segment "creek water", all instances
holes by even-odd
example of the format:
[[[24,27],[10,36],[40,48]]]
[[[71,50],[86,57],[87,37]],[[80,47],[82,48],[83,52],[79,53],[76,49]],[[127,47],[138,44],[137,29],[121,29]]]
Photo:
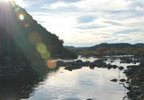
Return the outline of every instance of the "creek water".
[[[79,69],[70,71],[66,70],[61,66],[59,69],[52,71],[47,72],[43,77],[39,76],[35,73],[31,75],[31,72],[24,72],[17,75],[18,76],[11,79],[3,77],[0,77],[0,95],[0,100],[85,100],[89,99],[96,100],[121,100],[126,96],[127,90],[121,85],[119,81],[117,82],[113,82],[109,80],[114,79],[126,79],[126,77],[123,73],[123,72],[118,69],[111,69],[109,70],[105,68],[99,68],[95,67],[94,69],[90,69],[90,68],[86,66]],[[119,59],[115,59],[112,63],[108,60],[107,59],[106,63],[116,64],[115,65],[127,67],[125,66],[132,65],[132,63],[128,64],[124,63],[125,64],[121,64]],[[93,57],[89,58],[80,57],[77,59],[80,59],[84,61],[91,61],[91,62],[98,59]],[[5,81],[5,83],[2,82],[1,82],[1,81]]]

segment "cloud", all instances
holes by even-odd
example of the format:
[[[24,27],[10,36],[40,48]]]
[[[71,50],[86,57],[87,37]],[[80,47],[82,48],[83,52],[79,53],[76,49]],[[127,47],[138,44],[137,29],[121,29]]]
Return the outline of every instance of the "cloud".
[[[85,30],[86,29],[95,29],[100,28],[104,28],[104,26],[91,25],[89,26],[81,26],[76,28],[83,29]]]
[[[65,41],[65,45],[84,46],[88,46],[97,44],[103,42],[115,43],[122,42],[135,43],[140,42],[144,42],[143,38],[144,36],[143,31],[144,33],[144,25],[143,27],[144,19],[144,4],[143,0],[42,0],[38,0],[34,2],[29,0],[26,0],[22,2],[24,2],[28,4],[26,8],[30,14],[32,14],[33,18],[37,20],[40,23],[49,31],[56,34],[57,35],[62,39]]]
[[[104,23],[112,25],[122,25],[122,23],[113,21],[104,21]]]
[[[18,4],[20,6],[25,8],[28,7],[29,4],[25,2],[22,0],[14,0],[16,4]]]
[[[129,29],[116,32],[114,33],[119,34],[126,34],[136,32],[140,31],[140,29],[136,29],[138,28],[134,29]]]
[[[69,3],[77,2],[81,0],[61,0],[61,1]]]
[[[70,4],[63,2],[59,2],[55,3],[49,6],[51,9],[56,9],[62,7],[68,7],[72,4]]]

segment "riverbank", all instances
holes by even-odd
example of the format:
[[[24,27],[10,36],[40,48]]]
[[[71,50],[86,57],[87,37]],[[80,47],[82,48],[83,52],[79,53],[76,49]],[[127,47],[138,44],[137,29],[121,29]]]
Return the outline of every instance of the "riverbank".
[[[55,71],[58,69],[65,68],[63,69],[73,73],[78,70],[84,69],[83,68],[88,70],[89,69],[95,70],[96,69],[107,70],[111,71],[112,70],[119,71],[117,72],[122,73],[124,72],[127,77],[127,78],[122,77],[118,78],[119,77],[113,77],[109,78],[109,81],[116,82],[117,82],[116,84],[120,83],[119,85],[123,84],[122,85],[128,90],[127,96],[125,98],[127,97],[128,98],[131,100],[144,100],[144,59],[142,58],[136,58],[133,56],[128,55],[130,56],[128,56],[108,56],[96,58],[92,57],[88,58],[82,57],[81,56],[77,59],[71,60],[50,60],[54,63],[50,63],[53,65],[51,66],[56,65],[54,68],[55,69],[50,69],[54,67],[50,67],[50,68],[46,65],[44,65],[41,61],[42,65],[38,64],[38,62],[32,65],[26,64],[24,63],[18,66],[1,66],[0,69],[0,75],[1,77],[6,76],[10,76],[15,77],[15,73],[16,75],[19,71],[20,72],[27,70],[31,70],[33,73],[34,69],[38,74],[42,73],[46,73],[50,70]],[[63,71],[59,72],[61,73],[65,72]],[[74,69],[75,71],[73,71]]]
[[[110,70],[111,69],[118,69],[123,72],[127,77],[127,79],[112,79],[111,81],[115,82],[119,82],[121,84],[128,90],[127,94],[128,95],[123,98],[129,98],[131,100],[144,100],[144,59],[143,57],[137,58],[139,57],[129,56],[107,56],[109,57],[99,58],[99,59],[92,62],[87,61],[83,62],[82,60],[78,60],[71,62],[58,61],[57,64],[60,66],[65,66],[65,70],[66,69],[70,71],[77,69],[79,69],[83,67],[89,67],[90,69],[94,69],[95,67],[100,68],[105,68]],[[121,64],[129,64],[133,63],[133,65],[129,65],[124,67],[125,66],[121,66],[110,64],[115,61],[117,59],[119,59]],[[110,63],[106,63],[106,62],[108,59]]]
[[[124,72],[126,75],[128,79],[128,84],[127,82],[128,86],[127,88],[124,84],[123,84],[125,88],[126,88],[130,91],[127,93],[128,98],[132,100],[144,100],[144,60],[143,58],[138,66],[127,66],[127,70],[124,71]]]

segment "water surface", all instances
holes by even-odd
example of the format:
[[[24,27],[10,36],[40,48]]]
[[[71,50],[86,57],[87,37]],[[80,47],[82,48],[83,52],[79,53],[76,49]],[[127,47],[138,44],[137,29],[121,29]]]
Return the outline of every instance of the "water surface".
[[[111,82],[110,80],[114,78],[118,78],[118,70],[109,70],[100,68],[96,68],[93,70],[92,70],[87,67],[83,67],[82,69],[70,71],[64,70],[64,68],[62,67],[55,73],[49,73],[47,79],[43,82],[39,86],[35,88],[35,92],[30,95],[32,95],[28,100],[70,100],[85,100],[89,98],[93,99],[94,100],[107,100],[108,97],[109,99],[110,100],[122,100],[122,99],[125,95],[125,88],[123,88],[123,86],[118,84],[118,83]],[[124,75],[121,76],[125,77]]]
[[[0,100],[85,100],[89,99],[96,100],[122,100],[126,95],[127,90],[118,82],[113,82],[109,80],[113,79],[118,79],[118,80],[123,78],[126,79],[126,77],[123,73],[123,72],[118,69],[111,69],[109,70],[105,68],[99,68],[95,67],[94,69],[91,69],[87,66],[84,67],[80,69],[70,71],[66,70],[61,66],[60,68],[52,71],[49,71],[43,74],[31,71],[26,71],[18,73],[16,76],[4,77],[0,77]],[[114,64],[119,66],[123,66],[125,67],[129,65],[132,65],[132,63],[128,64],[124,63],[122,64],[120,63],[120,59],[116,59],[115,61],[110,64]],[[86,58],[80,57],[77,59],[85,61],[89,61],[91,62],[98,59],[99,58]],[[110,63],[110,60],[107,60],[106,63]],[[67,60],[70,61],[75,61],[73,60]]]

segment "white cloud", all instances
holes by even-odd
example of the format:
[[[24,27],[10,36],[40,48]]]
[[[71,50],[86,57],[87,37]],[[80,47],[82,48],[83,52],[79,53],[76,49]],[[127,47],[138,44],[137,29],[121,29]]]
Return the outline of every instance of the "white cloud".
[[[82,10],[88,10],[86,11],[93,10],[123,10],[128,8],[127,4],[128,6],[131,2],[132,1],[120,0],[81,0],[81,1],[74,3],[70,3],[62,2],[62,1],[54,3],[55,4],[47,5],[47,7],[50,7],[52,9],[61,8],[59,7],[64,7],[73,6],[81,9]]]
[[[51,9],[55,9],[61,7],[67,7],[71,5],[72,4],[68,4],[64,2],[58,2],[56,3],[55,3],[49,6]]]
[[[26,8],[28,5],[27,3],[22,0],[14,0],[16,3],[17,4],[22,7]]]
[[[61,1],[47,5],[47,4],[40,8],[47,9],[44,13],[40,12],[31,13],[34,17],[35,20],[45,22],[41,24],[49,31],[56,34],[67,43],[69,42],[74,43],[92,43],[111,42],[128,42],[133,43],[140,42],[144,42],[143,38],[144,26],[143,27],[144,19],[144,13],[142,12],[143,8],[137,3],[141,3],[143,6],[142,0],[136,0],[138,1],[130,0],[81,0],[81,1],[73,3],[59,2]],[[83,16],[96,16],[95,20],[92,21],[88,23],[79,23],[77,19],[82,17]],[[140,29],[139,31],[133,32],[129,32],[125,34],[116,34],[116,32],[128,30],[132,30],[130,29]],[[69,7],[74,7],[78,9],[79,10],[72,11],[70,12],[64,11],[58,8],[62,8],[66,9]],[[89,29],[82,29],[78,27],[88,26],[89,28]],[[96,26],[101,26],[103,27],[94,28],[90,28],[91,27],[98,27]]]

